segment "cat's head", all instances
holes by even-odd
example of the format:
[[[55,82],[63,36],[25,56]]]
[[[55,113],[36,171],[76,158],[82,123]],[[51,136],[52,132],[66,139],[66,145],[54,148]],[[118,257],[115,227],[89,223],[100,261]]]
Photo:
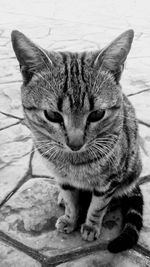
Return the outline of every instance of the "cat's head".
[[[89,161],[93,161],[105,155],[117,139],[123,120],[122,109],[123,98],[119,82],[125,61],[130,49],[133,38],[133,30],[128,30],[122,34],[109,45],[100,51],[86,52],[79,53],[46,51],[33,43],[28,38],[18,31],[12,31],[12,42],[15,53],[20,65],[20,69],[23,77],[23,84],[21,88],[22,102],[27,122],[34,136],[35,142],[37,146],[44,156],[53,161],[57,159],[70,161],[74,164],[80,164]]]

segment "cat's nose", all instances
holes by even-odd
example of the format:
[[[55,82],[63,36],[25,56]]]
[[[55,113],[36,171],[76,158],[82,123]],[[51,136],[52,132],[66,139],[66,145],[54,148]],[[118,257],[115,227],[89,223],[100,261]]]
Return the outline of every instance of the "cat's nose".
[[[76,151],[80,150],[83,145],[82,144],[80,145],[73,144],[69,144],[69,148],[70,147],[72,151]]]
[[[68,136],[68,140],[67,144],[72,151],[77,151],[81,149],[84,144],[83,136],[83,132],[81,130],[77,129],[76,130],[72,130],[69,134]]]

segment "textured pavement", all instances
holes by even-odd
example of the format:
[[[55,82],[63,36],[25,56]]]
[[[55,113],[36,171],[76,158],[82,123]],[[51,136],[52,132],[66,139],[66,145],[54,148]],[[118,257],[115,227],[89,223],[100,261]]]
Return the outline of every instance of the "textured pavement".
[[[112,1],[108,0],[103,1],[95,0],[78,0],[74,1],[64,0],[59,1],[53,0],[28,0],[24,1],[16,0],[0,0],[0,152],[0,267],[27,267],[51,266],[74,267],[96,267],[100,266],[111,267],[150,267],[150,75],[150,5],[149,0]],[[58,191],[53,178],[44,165],[38,153],[34,150],[30,132],[25,124],[22,111],[20,95],[21,76],[19,72],[18,64],[11,46],[10,34],[13,29],[20,30],[35,42],[46,49],[65,50],[88,50],[100,48],[107,44],[121,33],[132,27],[135,31],[134,42],[126,64],[122,80],[123,91],[128,95],[135,108],[139,122],[141,150],[143,162],[143,171],[141,177],[141,187],[144,197],[144,224],[138,245],[130,251],[113,255],[107,252],[105,244],[119,232],[121,221],[121,216],[119,210],[114,214],[109,214],[105,220],[100,241],[89,244],[82,240],[78,231],[70,235],[60,234],[55,231],[55,224],[57,217],[64,212],[57,204]]]

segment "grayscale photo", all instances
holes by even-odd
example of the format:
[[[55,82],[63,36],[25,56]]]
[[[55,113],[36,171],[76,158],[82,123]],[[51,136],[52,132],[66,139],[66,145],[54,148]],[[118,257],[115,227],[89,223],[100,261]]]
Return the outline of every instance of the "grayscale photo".
[[[150,261],[150,4],[149,0],[77,0],[73,1],[65,0],[0,0],[0,267],[150,267]]]

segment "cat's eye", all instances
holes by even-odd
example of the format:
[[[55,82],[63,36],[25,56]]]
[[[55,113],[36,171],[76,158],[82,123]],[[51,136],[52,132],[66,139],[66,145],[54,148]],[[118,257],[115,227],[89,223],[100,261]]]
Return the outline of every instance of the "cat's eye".
[[[61,114],[60,113],[48,110],[45,110],[44,113],[45,116],[47,120],[48,120],[55,123],[62,123],[63,122],[63,118]]]
[[[104,117],[105,113],[105,110],[98,110],[91,112],[89,115],[87,120],[90,122],[96,122],[100,120]]]

